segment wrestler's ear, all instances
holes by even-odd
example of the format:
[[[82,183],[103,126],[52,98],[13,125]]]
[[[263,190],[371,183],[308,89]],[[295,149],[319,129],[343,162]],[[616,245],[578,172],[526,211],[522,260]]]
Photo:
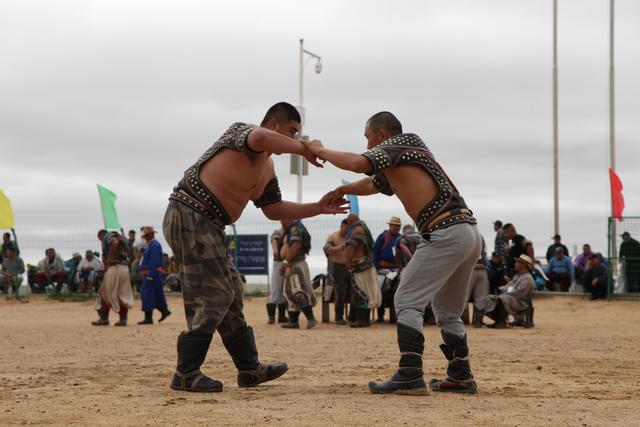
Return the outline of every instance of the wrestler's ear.
[[[391,135],[384,129],[382,128],[378,130],[378,135],[381,142],[383,142],[391,137]]]
[[[263,127],[264,127],[270,130],[274,131],[276,130],[278,126],[278,122],[276,118],[274,117],[273,117],[267,121],[264,125]]]

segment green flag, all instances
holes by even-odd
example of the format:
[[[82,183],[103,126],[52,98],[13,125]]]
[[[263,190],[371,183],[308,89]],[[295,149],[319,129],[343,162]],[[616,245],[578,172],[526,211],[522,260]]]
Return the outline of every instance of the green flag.
[[[117,198],[116,194],[101,185],[97,184],[97,187],[100,199],[102,214],[104,222],[104,228],[108,230],[116,230],[122,228],[119,222],[115,204]]]

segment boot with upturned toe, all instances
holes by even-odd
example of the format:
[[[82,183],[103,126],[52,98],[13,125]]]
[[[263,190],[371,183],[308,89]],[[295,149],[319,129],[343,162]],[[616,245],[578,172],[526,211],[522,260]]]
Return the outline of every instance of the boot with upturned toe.
[[[307,319],[307,329],[311,329],[317,325],[317,320],[316,320],[313,312],[313,308],[311,306],[307,306],[302,308],[301,309]]]
[[[276,304],[272,303],[267,303],[266,306],[267,311],[268,315],[268,324],[274,324],[276,320],[275,318],[276,308]]]
[[[153,320],[152,316],[153,312],[151,311],[145,311],[145,319],[141,321],[138,322],[139,325],[152,324],[153,324]]]
[[[289,311],[289,320],[288,322],[281,325],[282,328],[297,329],[299,329],[299,318],[300,312]]]
[[[431,390],[441,392],[450,392],[475,394],[477,390],[477,385],[471,372],[469,360],[469,353],[466,334],[462,337],[442,332],[444,343],[439,346],[449,362],[447,370],[447,377],[443,380],[432,379],[429,383]]]
[[[168,309],[164,309],[166,310],[162,311],[161,317],[159,318],[158,322],[162,322],[163,321],[172,314]]]
[[[288,317],[287,316],[287,303],[280,303],[282,304],[278,304],[277,309],[278,307],[278,323],[288,323],[289,321]]]
[[[192,334],[185,331],[179,335],[177,345],[178,361],[177,368],[173,376],[170,387],[175,390],[194,392],[221,392],[223,389],[223,384],[219,381],[210,378],[201,373],[200,367],[204,361],[212,339],[212,335],[208,334]]]
[[[273,380],[281,376],[288,371],[287,363],[278,363],[270,364],[260,363],[254,337],[253,331],[251,327],[246,327],[234,334],[234,337],[223,336],[223,342],[233,361],[238,371],[237,381],[239,387],[253,387],[265,382]]]
[[[398,369],[391,379],[383,383],[369,382],[369,390],[375,394],[391,394],[426,395],[430,393],[424,381],[422,366],[422,357],[424,349],[424,337],[422,333],[401,323],[397,323],[398,343],[401,356]]]

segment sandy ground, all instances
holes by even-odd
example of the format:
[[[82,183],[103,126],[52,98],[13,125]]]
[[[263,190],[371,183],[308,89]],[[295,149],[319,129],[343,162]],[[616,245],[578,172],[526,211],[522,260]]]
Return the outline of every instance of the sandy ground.
[[[179,296],[168,298],[174,315],[161,324],[138,326],[142,313],[133,311],[128,328],[93,327],[88,323],[95,318],[92,302],[58,302],[39,297],[26,304],[0,300],[0,392],[0,424],[111,425],[244,425],[266,423],[277,425],[367,425],[382,424],[405,425],[577,425],[640,425],[640,366],[638,362],[640,301],[593,302],[568,296],[536,299],[536,327],[531,330],[469,329],[472,363],[479,386],[478,395],[382,396],[369,394],[366,385],[369,380],[383,380],[393,373],[398,357],[395,342],[395,328],[387,323],[360,330],[323,323],[312,330],[284,330],[267,324],[263,297],[246,300],[246,317],[254,327],[262,359],[288,361],[291,370],[281,379],[252,389],[239,389],[235,382],[235,369],[216,336],[203,371],[225,382],[225,391],[213,394],[190,394],[172,391],[168,386],[175,364],[175,338],[184,326]],[[427,378],[444,374],[444,359],[437,346],[440,342],[437,327],[426,327],[425,373]]]

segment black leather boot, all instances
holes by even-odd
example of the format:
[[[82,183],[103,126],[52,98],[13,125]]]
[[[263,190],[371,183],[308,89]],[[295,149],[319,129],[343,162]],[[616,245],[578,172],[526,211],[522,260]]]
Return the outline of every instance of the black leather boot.
[[[371,326],[370,319],[370,310],[357,307],[352,308],[352,312],[354,312],[354,318],[355,320],[349,323],[350,327],[358,328]]]
[[[223,337],[223,342],[233,361],[238,371],[237,381],[239,387],[253,387],[261,383],[275,379],[287,372],[288,368],[286,363],[278,363],[270,364],[260,363],[254,337],[253,331],[251,327],[246,327],[239,331],[232,337]]]
[[[282,328],[286,328],[297,329],[299,328],[299,318],[300,312],[295,311],[289,311],[289,322],[281,325]]]
[[[223,384],[219,381],[210,378],[201,373],[200,368],[205,359],[213,336],[208,334],[196,335],[198,334],[190,334],[185,331],[180,334],[177,341],[177,349],[178,359],[177,368],[171,382],[170,387],[175,390],[197,392],[221,392],[223,389]]]
[[[469,352],[467,342],[467,336],[460,337],[442,332],[444,343],[439,346],[449,362],[447,370],[447,377],[443,380],[432,379],[429,384],[432,391],[465,393],[474,394],[477,390],[477,385],[473,378],[470,367],[469,358]]]
[[[307,329],[311,329],[317,325],[317,321],[314,316],[313,309],[311,306],[307,306],[303,308],[301,308],[301,310],[305,315],[307,319]]]
[[[369,388],[372,393],[377,394],[387,394],[392,393],[399,394],[422,395],[427,395],[429,391],[424,381],[422,366],[422,357],[424,349],[424,337],[421,332],[397,322],[398,343],[401,355],[399,364],[399,368],[389,381],[379,384],[372,382],[369,383]]]
[[[286,314],[287,314],[287,303],[280,303],[282,304],[278,304],[278,323],[287,323],[290,321],[289,320]]]
[[[267,303],[266,306],[267,311],[268,315],[268,324],[273,324],[275,323],[275,319],[276,305],[273,303]]]
[[[119,319],[120,320],[113,325],[115,326],[122,327],[127,326],[127,322],[128,318],[126,314],[120,314]]]
[[[160,318],[159,318],[158,322],[161,322],[165,320],[166,318],[172,314],[171,311],[168,310],[168,308],[161,312],[162,313]]]
[[[377,320],[375,320],[379,323],[384,323],[384,318],[385,308],[383,307],[378,307],[377,310]]]
[[[100,319],[90,322],[94,326],[104,326],[109,325],[108,314],[109,313],[105,312],[102,308],[98,310],[96,310],[98,314],[99,318]]]
[[[149,324],[153,324],[153,320],[152,316],[153,312],[151,311],[145,311],[145,319],[141,321],[138,322],[139,325]]]
[[[484,325],[483,320],[484,314],[483,310],[479,310],[474,307],[473,313],[472,326],[475,328],[480,328]]]

